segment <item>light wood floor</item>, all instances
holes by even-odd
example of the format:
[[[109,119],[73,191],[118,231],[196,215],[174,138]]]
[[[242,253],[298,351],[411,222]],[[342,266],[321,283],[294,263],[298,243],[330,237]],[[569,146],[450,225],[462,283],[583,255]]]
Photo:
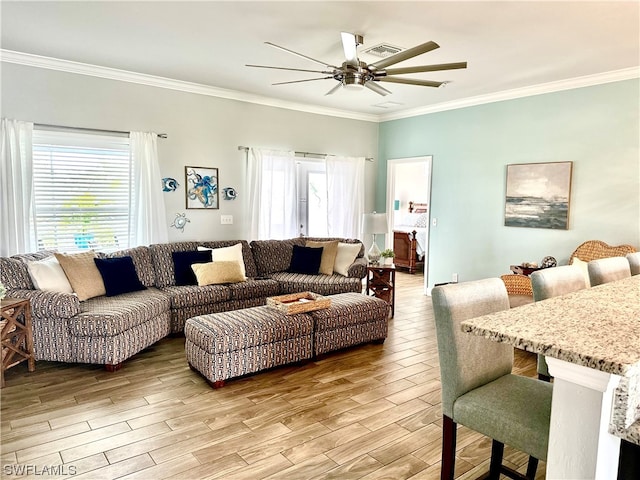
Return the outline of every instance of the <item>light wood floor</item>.
[[[390,321],[389,337],[383,345],[366,345],[331,354],[317,361],[279,368],[227,383],[225,387],[216,391],[186,365],[182,338],[166,338],[126,362],[122,370],[111,374],[96,366],[38,362],[36,372],[28,373],[25,363],[6,372],[6,386],[1,392],[1,478],[13,478],[19,468],[28,468],[26,478],[66,478],[99,479],[202,479],[206,478],[247,479],[432,479],[440,478],[441,428],[439,365],[430,298],[422,295],[422,276],[398,274],[395,318]],[[457,478],[472,479],[488,470],[490,440],[461,426],[458,431]],[[535,375],[535,357],[523,353],[516,356],[516,373]],[[528,458],[522,453],[506,448],[506,461],[523,472]],[[543,479],[545,465],[541,461],[538,478]]]

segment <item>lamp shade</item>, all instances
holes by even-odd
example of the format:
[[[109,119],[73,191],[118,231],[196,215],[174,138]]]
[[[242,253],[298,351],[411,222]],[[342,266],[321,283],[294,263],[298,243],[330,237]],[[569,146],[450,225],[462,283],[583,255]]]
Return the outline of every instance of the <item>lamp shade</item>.
[[[387,217],[386,213],[377,213],[373,212],[375,213],[363,214],[363,233],[368,234],[382,234],[388,232],[388,224]]]

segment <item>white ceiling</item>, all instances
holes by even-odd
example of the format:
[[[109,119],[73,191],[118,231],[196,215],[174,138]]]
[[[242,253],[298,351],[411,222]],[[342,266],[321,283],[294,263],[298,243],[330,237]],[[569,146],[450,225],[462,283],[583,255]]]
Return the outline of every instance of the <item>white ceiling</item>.
[[[140,73],[236,91],[238,98],[268,98],[276,102],[286,102],[368,115],[389,115],[516,90],[588,76],[617,78],[610,73],[638,76],[640,61],[640,3],[636,1],[524,1],[462,1],[250,2],[147,2],[61,2],[1,1],[1,45],[5,55],[20,52]],[[341,30],[364,35],[362,50],[384,42],[406,49],[433,39],[441,48],[402,63],[394,67],[467,61],[468,69],[406,75],[413,78],[452,82],[443,89],[387,83],[383,85],[394,93],[384,98],[370,91],[343,91],[331,96],[323,95],[336,84],[334,79],[276,86],[270,83],[309,78],[316,74],[248,68],[247,63],[314,69],[319,65],[263,44],[266,40],[332,64],[342,64]],[[390,101],[400,104],[384,110],[374,105]],[[371,63],[380,59],[362,54],[360,59]]]

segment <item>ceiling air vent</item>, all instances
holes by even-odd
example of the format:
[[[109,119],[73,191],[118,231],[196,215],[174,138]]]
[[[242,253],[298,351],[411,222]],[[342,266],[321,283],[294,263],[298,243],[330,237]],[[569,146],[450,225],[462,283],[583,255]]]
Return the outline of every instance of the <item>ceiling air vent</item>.
[[[402,48],[385,43],[380,44],[362,51],[364,53],[383,58],[385,58],[397,53],[403,50]]]

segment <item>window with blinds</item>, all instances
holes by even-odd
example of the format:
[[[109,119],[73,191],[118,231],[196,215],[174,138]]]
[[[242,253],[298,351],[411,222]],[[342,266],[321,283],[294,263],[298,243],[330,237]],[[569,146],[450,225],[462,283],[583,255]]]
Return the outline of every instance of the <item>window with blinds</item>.
[[[63,131],[33,130],[33,167],[34,209],[33,236],[36,240],[38,249],[55,249],[61,251],[74,251],[88,249],[113,250],[129,247],[131,243],[133,219],[130,206],[134,195],[132,162],[130,157],[129,138],[124,137]]]

